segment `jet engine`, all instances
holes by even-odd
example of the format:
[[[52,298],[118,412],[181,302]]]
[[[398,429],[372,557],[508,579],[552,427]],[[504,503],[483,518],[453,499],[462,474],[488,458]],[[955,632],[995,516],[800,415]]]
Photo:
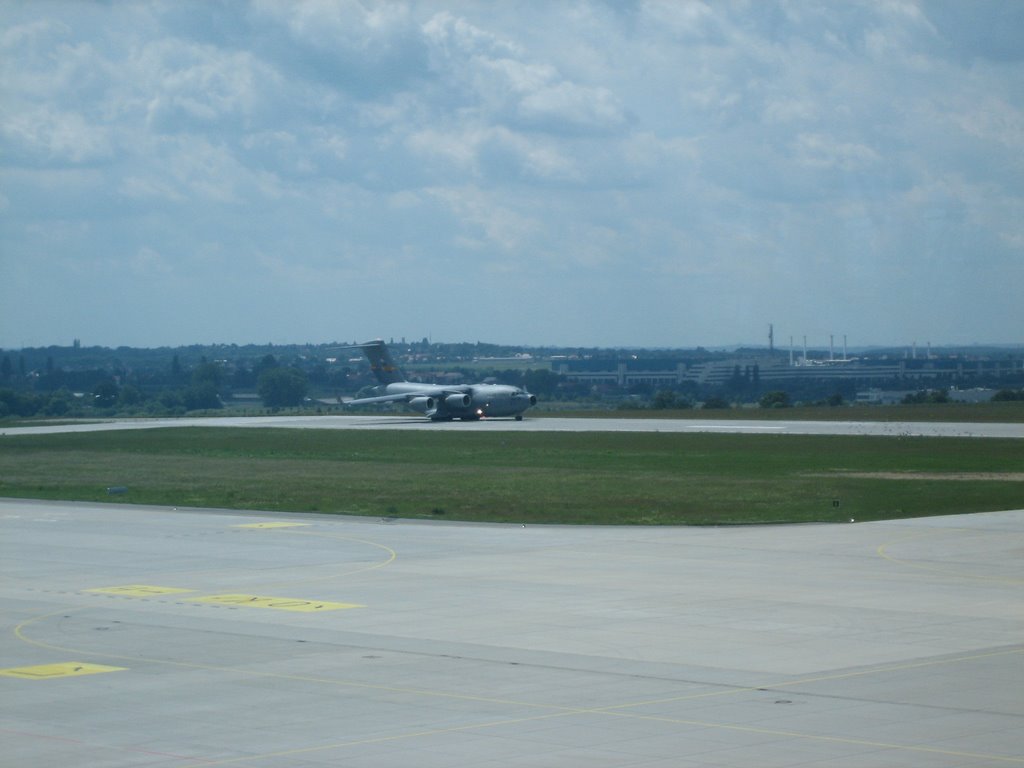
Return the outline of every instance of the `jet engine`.
[[[445,405],[452,409],[459,410],[459,409],[468,408],[472,402],[472,397],[468,394],[450,394],[445,399]]]
[[[417,411],[430,415],[436,411],[436,402],[433,397],[425,396],[412,397],[408,402],[409,407]]]

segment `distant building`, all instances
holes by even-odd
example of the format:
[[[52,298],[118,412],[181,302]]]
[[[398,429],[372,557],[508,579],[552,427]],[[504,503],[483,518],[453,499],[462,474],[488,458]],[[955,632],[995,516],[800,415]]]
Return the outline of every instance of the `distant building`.
[[[949,390],[949,397],[951,401],[966,403],[976,403],[989,402],[996,395],[998,390],[986,388],[962,389],[954,389]]]
[[[876,388],[872,388],[866,391],[858,392],[856,396],[856,403],[862,405],[890,405],[902,403],[906,397],[917,393],[919,390],[884,390]]]
[[[958,358],[894,359],[885,357],[838,360],[803,360],[792,366],[783,356],[738,356],[709,360],[649,359],[616,360],[600,359],[552,359],[552,370],[570,381],[626,387],[641,384],[672,387],[690,382],[700,385],[724,385],[738,378],[767,384],[791,381],[821,381],[834,380],[876,382],[903,380],[921,382],[923,388],[928,382],[945,381],[950,382],[967,380],[978,377],[1024,376],[1024,359],[966,360]]]

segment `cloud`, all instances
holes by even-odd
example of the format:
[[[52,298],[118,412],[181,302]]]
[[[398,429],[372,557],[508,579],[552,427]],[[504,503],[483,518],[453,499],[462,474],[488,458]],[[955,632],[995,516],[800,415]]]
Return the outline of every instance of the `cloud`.
[[[145,112],[146,125],[155,133],[172,133],[184,131],[207,131],[221,127],[225,121],[232,121],[244,127],[252,122],[261,108],[265,108],[264,93],[277,89],[280,79],[275,70],[262,64],[251,53],[219,50],[210,46],[195,45],[173,40],[163,40],[145,47],[131,63],[136,69],[136,87],[140,97],[146,93]]]
[[[554,132],[613,131],[623,127],[625,118],[617,99],[608,89],[574,83],[564,77],[550,63],[531,61],[517,44],[482,30],[465,20],[444,11],[430,19],[423,27],[424,37],[429,46],[430,60],[443,88],[458,92],[459,100],[480,116],[505,123],[508,127],[525,128]]]
[[[860,143],[840,141],[830,136],[818,134],[801,134],[797,136],[794,149],[797,162],[808,167],[823,169],[833,169],[845,171],[859,170],[878,162],[880,156],[873,149]]]
[[[463,232],[459,237],[460,244],[473,250],[497,248],[502,254],[499,258],[504,259],[508,253],[516,253],[524,242],[532,238],[538,227],[538,223],[504,205],[477,187],[439,188],[427,191],[453,212]]]
[[[425,50],[408,6],[402,3],[365,4],[351,0],[299,0],[282,4],[273,0],[259,0],[252,5],[251,22],[264,40],[264,52],[282,68],[300,77],[312,78],[324,86],[361,99],[374,98],[410,87],[421,75],[425,62]]]
[[[13,157],[22,157],[24,162],[36,161],[44,164],[83,164],[109,158],[113,151],[110,133],[107,128],[92,123],[78,113],[57,110],[47,105],[31,106],[2,118],[2,135]]]
[[[789,324],[863,321],[879,342],[909,313],[953,334],[965,323],[979,339],[1024,324],[1023,312],[1006,296],[1021,277],[1024,122],[1013,4],[897,0],[877,3],[788,2],[478,3],[318,1],[66,3],[55,1],[0,5],[0,239],[0,344],[25,338],[21,330],[53,272],[78,264],[58,299],[86,328],[103,294],[139,295],[138,329],[152,317],[155,344],[181,332],[172,301],[155,283],[194,295],[195,328],[229,328],[243,341],[303,333],[293,308],[303,307],[303,322],[345,337],[345,325],[379,322],[381,292],[401,292],[400,334],[449,338],[477,316],[472,336],[523,343],[527,332],[568,343],[712,343],[743,338],[772,318],[780,335]],[[241,312],[248,302],[266,303],[268,310],[226,323],[218,306]],[[57,339],[90,335],[42,319],[39,333]],[[939,309],[965,300],[978,308],[966,318]],[[910,308],[898,318],[887,310],[891,295],[903,295]]]

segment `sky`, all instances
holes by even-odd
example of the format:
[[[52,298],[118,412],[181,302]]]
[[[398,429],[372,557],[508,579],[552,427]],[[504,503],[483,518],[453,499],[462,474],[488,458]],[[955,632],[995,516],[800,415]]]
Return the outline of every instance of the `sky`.
[[[1005,0],[775,0],[670,2],[241,0],[188,2],[5,0],[0,6],[0,347],[91,345],[149,347],[217,343],[324,343],[385,337],[518,345],[681,347],[766,343],[771,323],[778,348],[847,337],[850,345],[1024,343],[1024,3]]]

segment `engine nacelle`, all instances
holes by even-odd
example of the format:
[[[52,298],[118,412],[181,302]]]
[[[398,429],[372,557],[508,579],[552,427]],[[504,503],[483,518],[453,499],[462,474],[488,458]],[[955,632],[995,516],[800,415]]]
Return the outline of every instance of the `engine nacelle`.
[[[426,396],[412,397],[408,402],[409,407],[416,411],[430,415],[436,412],[437,404],[433,397]]]
[[[451,394],[445,397],[445,404],[449,409],[458,410],[468,408],[472,402],[472,397],[468,394]]]

